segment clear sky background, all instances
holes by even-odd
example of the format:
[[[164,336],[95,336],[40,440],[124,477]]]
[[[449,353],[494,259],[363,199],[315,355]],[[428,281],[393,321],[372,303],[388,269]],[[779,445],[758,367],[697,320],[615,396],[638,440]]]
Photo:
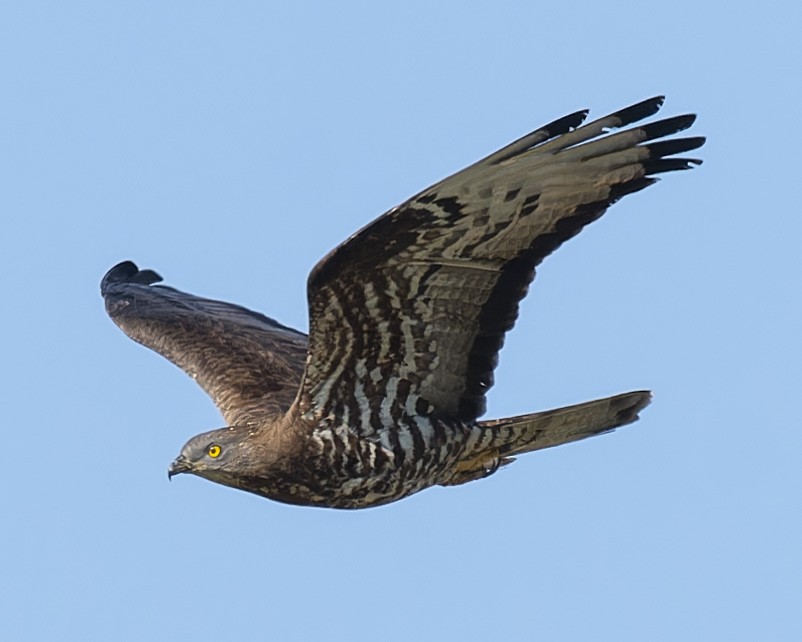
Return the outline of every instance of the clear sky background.
[[[789,3],[457,3],[299,3],[279,9],[266,2],[29,2],[4,3],[0,11],[0,248],[2,379],[0,626],[3,640],[535,640],[802,640],[801,353],[800,70],[799,15]],[[699,113],[693,133],[708,136],[703,165],[625,199],[544,263],[501,358],[488,418],[539,410],[647,386],[656,398],[639,423],[607,436],[525,457],[489,479],[456,488],[428,490],[394,505],[356,512],[289,507],[188,476],[168,482],[165,469],[188,437],[223,424],[204,392],[174,366],[126,338],[105,315],[97,286],[106,269],[126,258],[159,271],[171,286],[248,306],[306,330],[305,279],[315,262],[353,231],[413,193],[552,119],[588,106],[595,117],[658,93],[668,95],[662,114]]]

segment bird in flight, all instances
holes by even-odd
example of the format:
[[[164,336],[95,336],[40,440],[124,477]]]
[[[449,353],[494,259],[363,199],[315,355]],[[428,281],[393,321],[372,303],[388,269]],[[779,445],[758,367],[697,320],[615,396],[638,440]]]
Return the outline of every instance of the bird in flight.
[[[655,182],[657,174],[691,168],[701,160],[675,156],[702,146],[704,137],[667,138],[693,125],[695,115],[683,115],[626,127],[656,114],[664,100],[657,96],[583,125],[587,111],[573,113],[548,124],[428,188],[373,221],[321,259],[308,277],[309,335],[303,334],[259,313],[234,304],[203,298],[160,285],[160,275],[126,260],[110,269],[101,282],[107,313],[128,336],[168,358],[198,382],[219,408],[228,426],[192,437],[169,468],[169,475],[188,473],[282,502],[321,507],[360,508],[387,504],[434,485],[456,485],[488,476],[521,454],[594,436],[635,421],[650,399],[649,391],[636,391],[554,410],[494,420],[481,420],[504,338],[516,321],[518,309],[541,260],[604,213],[612,203]]]

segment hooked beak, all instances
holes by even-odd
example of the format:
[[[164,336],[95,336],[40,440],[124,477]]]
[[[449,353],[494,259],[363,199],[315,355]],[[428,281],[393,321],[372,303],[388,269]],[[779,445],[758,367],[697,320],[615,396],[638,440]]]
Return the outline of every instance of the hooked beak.
[[[189,463],[183,456],[179,455],[171,464],[168,469],[168,480],[172,478],[175,475],[190,471],[191,467]]]

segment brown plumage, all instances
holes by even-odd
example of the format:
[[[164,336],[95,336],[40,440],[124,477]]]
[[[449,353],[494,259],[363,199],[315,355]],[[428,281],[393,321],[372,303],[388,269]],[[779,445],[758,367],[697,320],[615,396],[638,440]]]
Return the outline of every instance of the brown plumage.
[[[100,285],[109,315],[131,338],[161,353],[195,378],[212,398],[230,426],[191,438],[171,466],[170,474],[187,472],[284,502],[354,509],[391,502],[430,486],[459,484],[489,475],[516,455],[589,437],[635,421],[650,399],[649,392],[634,392],[551,411],[492,421],[479,421],[505,335],[517,319],[518,307],[542,259],[597,218],[618,198],[654,183],[654,174],[693,167],[702,161],[672,156],[702,146],[701,136],[651,142],[688,128],[696,117],[686,114],[607,134],[656,113],[664,100],[658,96],[582,126],[587,111],[560,118],[427,189],[375,220],[334,250],[313,269],[308,282],[310,337],[237,305],[196,297],[157,284],[161,277],[128,261],[111,268]]]

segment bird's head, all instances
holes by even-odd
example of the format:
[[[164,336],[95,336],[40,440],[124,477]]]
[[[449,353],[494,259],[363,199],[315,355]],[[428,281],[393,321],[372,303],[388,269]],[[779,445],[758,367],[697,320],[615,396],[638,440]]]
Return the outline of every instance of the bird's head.
[[[225,485],[236,486],[236,481],[240,476],[249,472],[257,461],[256,452],[258,448],[253,439],[253,433],[247,426],[232,426],[196,435],[183,446],[179,455],[168,468],[168,477],[183,473],[190,473]]]

